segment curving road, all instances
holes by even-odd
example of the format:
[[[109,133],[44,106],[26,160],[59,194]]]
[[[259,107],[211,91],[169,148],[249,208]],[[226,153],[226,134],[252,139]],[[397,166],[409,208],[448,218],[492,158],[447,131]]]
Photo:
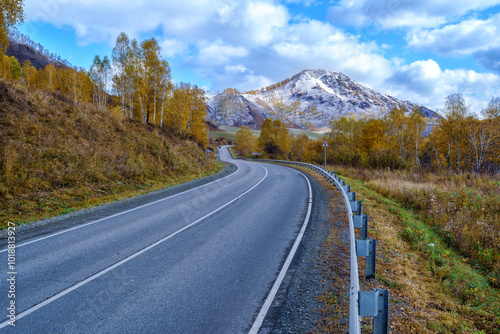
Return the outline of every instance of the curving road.
[[[265,305],[272,301],[270,294],[277,286],[276,280],[285,273],[283,266],[291,261],[290,251],[301,240],[296,240],[309,217],[311,189],[307,178],[298,171],[281,166],[233,160],[224,147],[221,151],[221,159],[237,165],[237,171],[217,181],[101,219],[44,236],[18,242],[16,250],[16,297],[17,319],[13,328],[7,321],[7,255],[5,246],[0,250],[3,261],[1,274],[0,307],[4,311],[0,332],[15,333],[238,333],[256,332],[265,314]]]

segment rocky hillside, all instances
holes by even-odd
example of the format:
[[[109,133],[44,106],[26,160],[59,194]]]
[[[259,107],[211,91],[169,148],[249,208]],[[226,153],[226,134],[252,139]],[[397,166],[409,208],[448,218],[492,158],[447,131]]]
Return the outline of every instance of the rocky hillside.
[[[370,116],[381,116],[396,105],[405,105],[409,110],[418,105],[409,101],[403,101],[391,96],[379,93],[352,80],[345,74],[323,70],[304,70],[291,78],[251,94],[242,94],[231,99],[231,108],[222,107],[229,98],[218,95],[209,95],[208,106],[209,118],[213,121],[234,126],[247,125],[257,129],[266,117],[279,118],[300,127],[319,127],[326,126],[333,117],[354,114]],[[422,114],[430,118],[439,118],[438,114],[427,108],[421,107]]]

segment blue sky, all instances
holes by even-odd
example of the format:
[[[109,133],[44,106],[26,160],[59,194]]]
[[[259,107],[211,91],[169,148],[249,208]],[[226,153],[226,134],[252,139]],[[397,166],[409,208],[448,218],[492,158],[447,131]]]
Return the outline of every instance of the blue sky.
[[[69,60],[74,65],[88,69],[95,55],[110,55],[117,36],[122,31],[139,40],[155,37],[161,44],[164,56],[170,63],[174,80],[189,82],[214,91],[232,87],[243,91],[260,88],[292,76],[304,69],[325,69],[342,73],[375,90],[424,105],[435,110],[443,107],[447,94],[462,93],[473,111],[481,111],[492,97],[500,97],[500,0],[303,0],[250,0],[170,0],[166,2],[149,0],[124,1],[114,0],[51,0],[45,1],[25,0],[26,22],[18,29],[50,50]]]

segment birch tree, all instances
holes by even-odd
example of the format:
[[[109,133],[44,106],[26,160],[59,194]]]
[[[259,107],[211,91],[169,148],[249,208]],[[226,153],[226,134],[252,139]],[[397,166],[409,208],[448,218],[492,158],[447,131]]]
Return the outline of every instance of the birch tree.
[[[9,44],[8,33],[8,29],[24,21],[23,0],[2,0],[0,3],[0,52],[6,53]]]
[[[123,32],[117,37],[115,48],[113,48],[112,55],[112,63],[115,73],[112,79],[113,87],[120,100],[122,117],[127,118],[126,109],[126,103],[127,95],[130,94],[129,82],[130,78],[127,74],[126,70],[131,64],[131,54],[130,41],[128,35]]]
[[[448,140],[450,146],[452,150],[451,158],[453,157],[457,172],[460,172],[461,166],[464,162],[463,157],[465,151],[466,137],[466,120],[469,113],[469,108],[466,104],[461,94],[451,94],[446,99],[446,103],[444,111],[444,117],[440,122],[439,126]]]

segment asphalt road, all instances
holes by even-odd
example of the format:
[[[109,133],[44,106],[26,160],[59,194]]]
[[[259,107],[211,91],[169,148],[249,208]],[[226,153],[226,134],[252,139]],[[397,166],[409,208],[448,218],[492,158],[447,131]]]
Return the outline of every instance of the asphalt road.
[[[224,148],[220,159],[237,164],[237,171],[221,179],[111,216],[57,232],[21,241],[16,244],[15,298],[8,298],[9,287],[6,246],[1,249],[1,271],[0,308],[3,312],[0,332],[15,333],[247,333],[255,322],[266,300],[282,269],[310,211],[310,187],[306,178],[299,171],[275,165],[233,160]],[[11,300],[15,301],[17,317],[14,327],[8,324],[8,307]]]

